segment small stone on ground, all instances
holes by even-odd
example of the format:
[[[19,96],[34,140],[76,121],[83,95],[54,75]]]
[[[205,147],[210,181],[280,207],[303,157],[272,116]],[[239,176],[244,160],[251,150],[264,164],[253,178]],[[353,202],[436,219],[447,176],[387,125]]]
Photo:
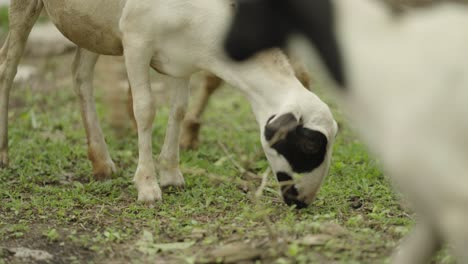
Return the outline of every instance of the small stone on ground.
[[[7,250],[13,253],[15,258],[28,259],[36,261],[46,261],[51,260],[53,259],[53,255],[45,251],[39,250],[30,249],[28,248],[19,247],[17,248],[11,248]]]

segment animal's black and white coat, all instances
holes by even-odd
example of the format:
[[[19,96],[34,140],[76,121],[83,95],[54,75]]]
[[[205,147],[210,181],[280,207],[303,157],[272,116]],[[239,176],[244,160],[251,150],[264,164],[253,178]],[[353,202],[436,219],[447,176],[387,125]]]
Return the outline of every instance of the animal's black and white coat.
[[[370,147],[383,160],[384,168],[413,204],[419,216],[418,222],[413,233],[395,256],[394,263],[427,263],[443,242],[449,242],[460,263],[468,263],[468,9],[463,5],[443,4],[395,16],[383,6],[371,0],[289,0],[265,0],[252,1],[244,0],[239,2],[239,10],[226,44],[228,52],[236,59],[246,58],[258,49],[282,44],[289,33],[296,30],[305,34],[317,50],[332,79],[342,88],[339,96],[354,124]],[[255,33],[250,30],[258,30],[267,35],[264,39],[251,38]],[[270,26],[284,29],[280,31],[268,30]],[[261,9],[262,16],[250,16]],[[247,24],[257,27],[242,27]]]

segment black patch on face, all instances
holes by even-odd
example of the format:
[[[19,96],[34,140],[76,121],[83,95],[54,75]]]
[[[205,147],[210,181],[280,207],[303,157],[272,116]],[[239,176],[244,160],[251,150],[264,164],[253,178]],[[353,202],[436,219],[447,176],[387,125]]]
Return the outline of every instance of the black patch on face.
[[[294,32],[298,32],[302,33],[313,43],[331,76],[341,87],[346,87],[346,77],[344,71],[342,55],[336,38],[334,9],[331,0],[238,0],[238,10],[225,43],[226,52],[234,59],[239,60],[245,60],[260,50],[275,47],[282,47],[286,42],[287,37]]]
[[[297,189],[296,188],[293,184],[285,184],[281,186],[281,190],[283,198],[286,204],[290,206],[295,205],[296,205],[296,208],[300,209],[308,207],[307,206],[307,204],[297,199],[298,193]],[[277,174],[277,178],[280,184],[282,183],[282,182],[293,181],[293,178],[288,174],[284,172],[278,172]]]
[[[268,142],[274,137],[276,133],[286,133],[282,137],[271,146],[274,149],[288,161],[295,173],[307,173],[320,166],[325,159],[328,141],[325,135],[318,131],[307,128],[300,124],[292,114],[285,114],[265,126],[264,135]],[[287,126],[287,131],[280,130]]]

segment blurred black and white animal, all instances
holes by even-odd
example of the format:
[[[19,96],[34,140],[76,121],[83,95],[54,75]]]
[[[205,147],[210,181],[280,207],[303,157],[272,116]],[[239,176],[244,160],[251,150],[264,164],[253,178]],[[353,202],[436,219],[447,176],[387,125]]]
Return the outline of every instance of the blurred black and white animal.
[[[12,0],[9,9],[10,26],[8,36],[0,52],[0,165],[6,167],[8,163],[8,144],[7,129],[9,92],[29,33],[43,8],[60,31],[79,47],[72,68],[75,89],[79,98],[88,141],[88,155],[96,178],[105,178],[111,175],[116,169],[110,156],[99,124],[94,102],[92,84],[94,67],[100,54],[124,56],[133,98],[133,108],[137,124],[139,157],[137,169],[134,176],[139,201],[152,202],[162,198],[160,186],[184,186],[184,178],[179,168],[179,136],[189,97],[188,80],[193,73],[202,70],[212,73],[242,91],[250,102],[261,132],[261,143],[272,170],[280,181],[285,181],[289,185],[281,187],[285,202],[300,207],[308,205],[314,198],[329,168],[334,137],[337,132],[337,125],[328,106],[315,95],[303,87],[296,77],[286,57],[277,49],[267,51],[241,64],[235,63],[227,58],[222,48],[222,41],[234,14],[230,1],[204,0]],[[150,68],[168,76],[173,93],[170,116],[163,146],[158,160],[159,184],[156,175],[156,169],[152,155],[152,125],[155,112],[150,89],[149,72]],[[295,174],[302,176],[294,179]]]
[[[235,59],[243,60],[261,49],[284,45],[288,37],[295,33],[302,33],[309,40],[329,75],[338,88],[337,93],[353,123],[371,149],[381,160],[386,171],[411,202],[419,217],[413,232],[395,253],[393,261],[399,264],[429,263],[431,258],[444,243],[448,243],[460,263],[468,263],[468,43],[468,9],[465,5],[445,3],[397,14],[391,11],[379,2],[371,0],[316,0],[312,1],[290,0],[240,0],[239,9],[225,44],[228,53]]]

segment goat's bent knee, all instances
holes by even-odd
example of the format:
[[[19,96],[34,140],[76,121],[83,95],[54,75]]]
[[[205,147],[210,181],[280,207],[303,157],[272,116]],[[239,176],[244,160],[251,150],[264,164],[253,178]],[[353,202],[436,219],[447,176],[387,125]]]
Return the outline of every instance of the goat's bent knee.
[[[155,115],[155,107],[152,99],[150,95],[146,97],[134,98],[133,108],[135,117],[137,123],[138,129],[142,129],[144,130],[151,129],[152,125],[152,122]]]

